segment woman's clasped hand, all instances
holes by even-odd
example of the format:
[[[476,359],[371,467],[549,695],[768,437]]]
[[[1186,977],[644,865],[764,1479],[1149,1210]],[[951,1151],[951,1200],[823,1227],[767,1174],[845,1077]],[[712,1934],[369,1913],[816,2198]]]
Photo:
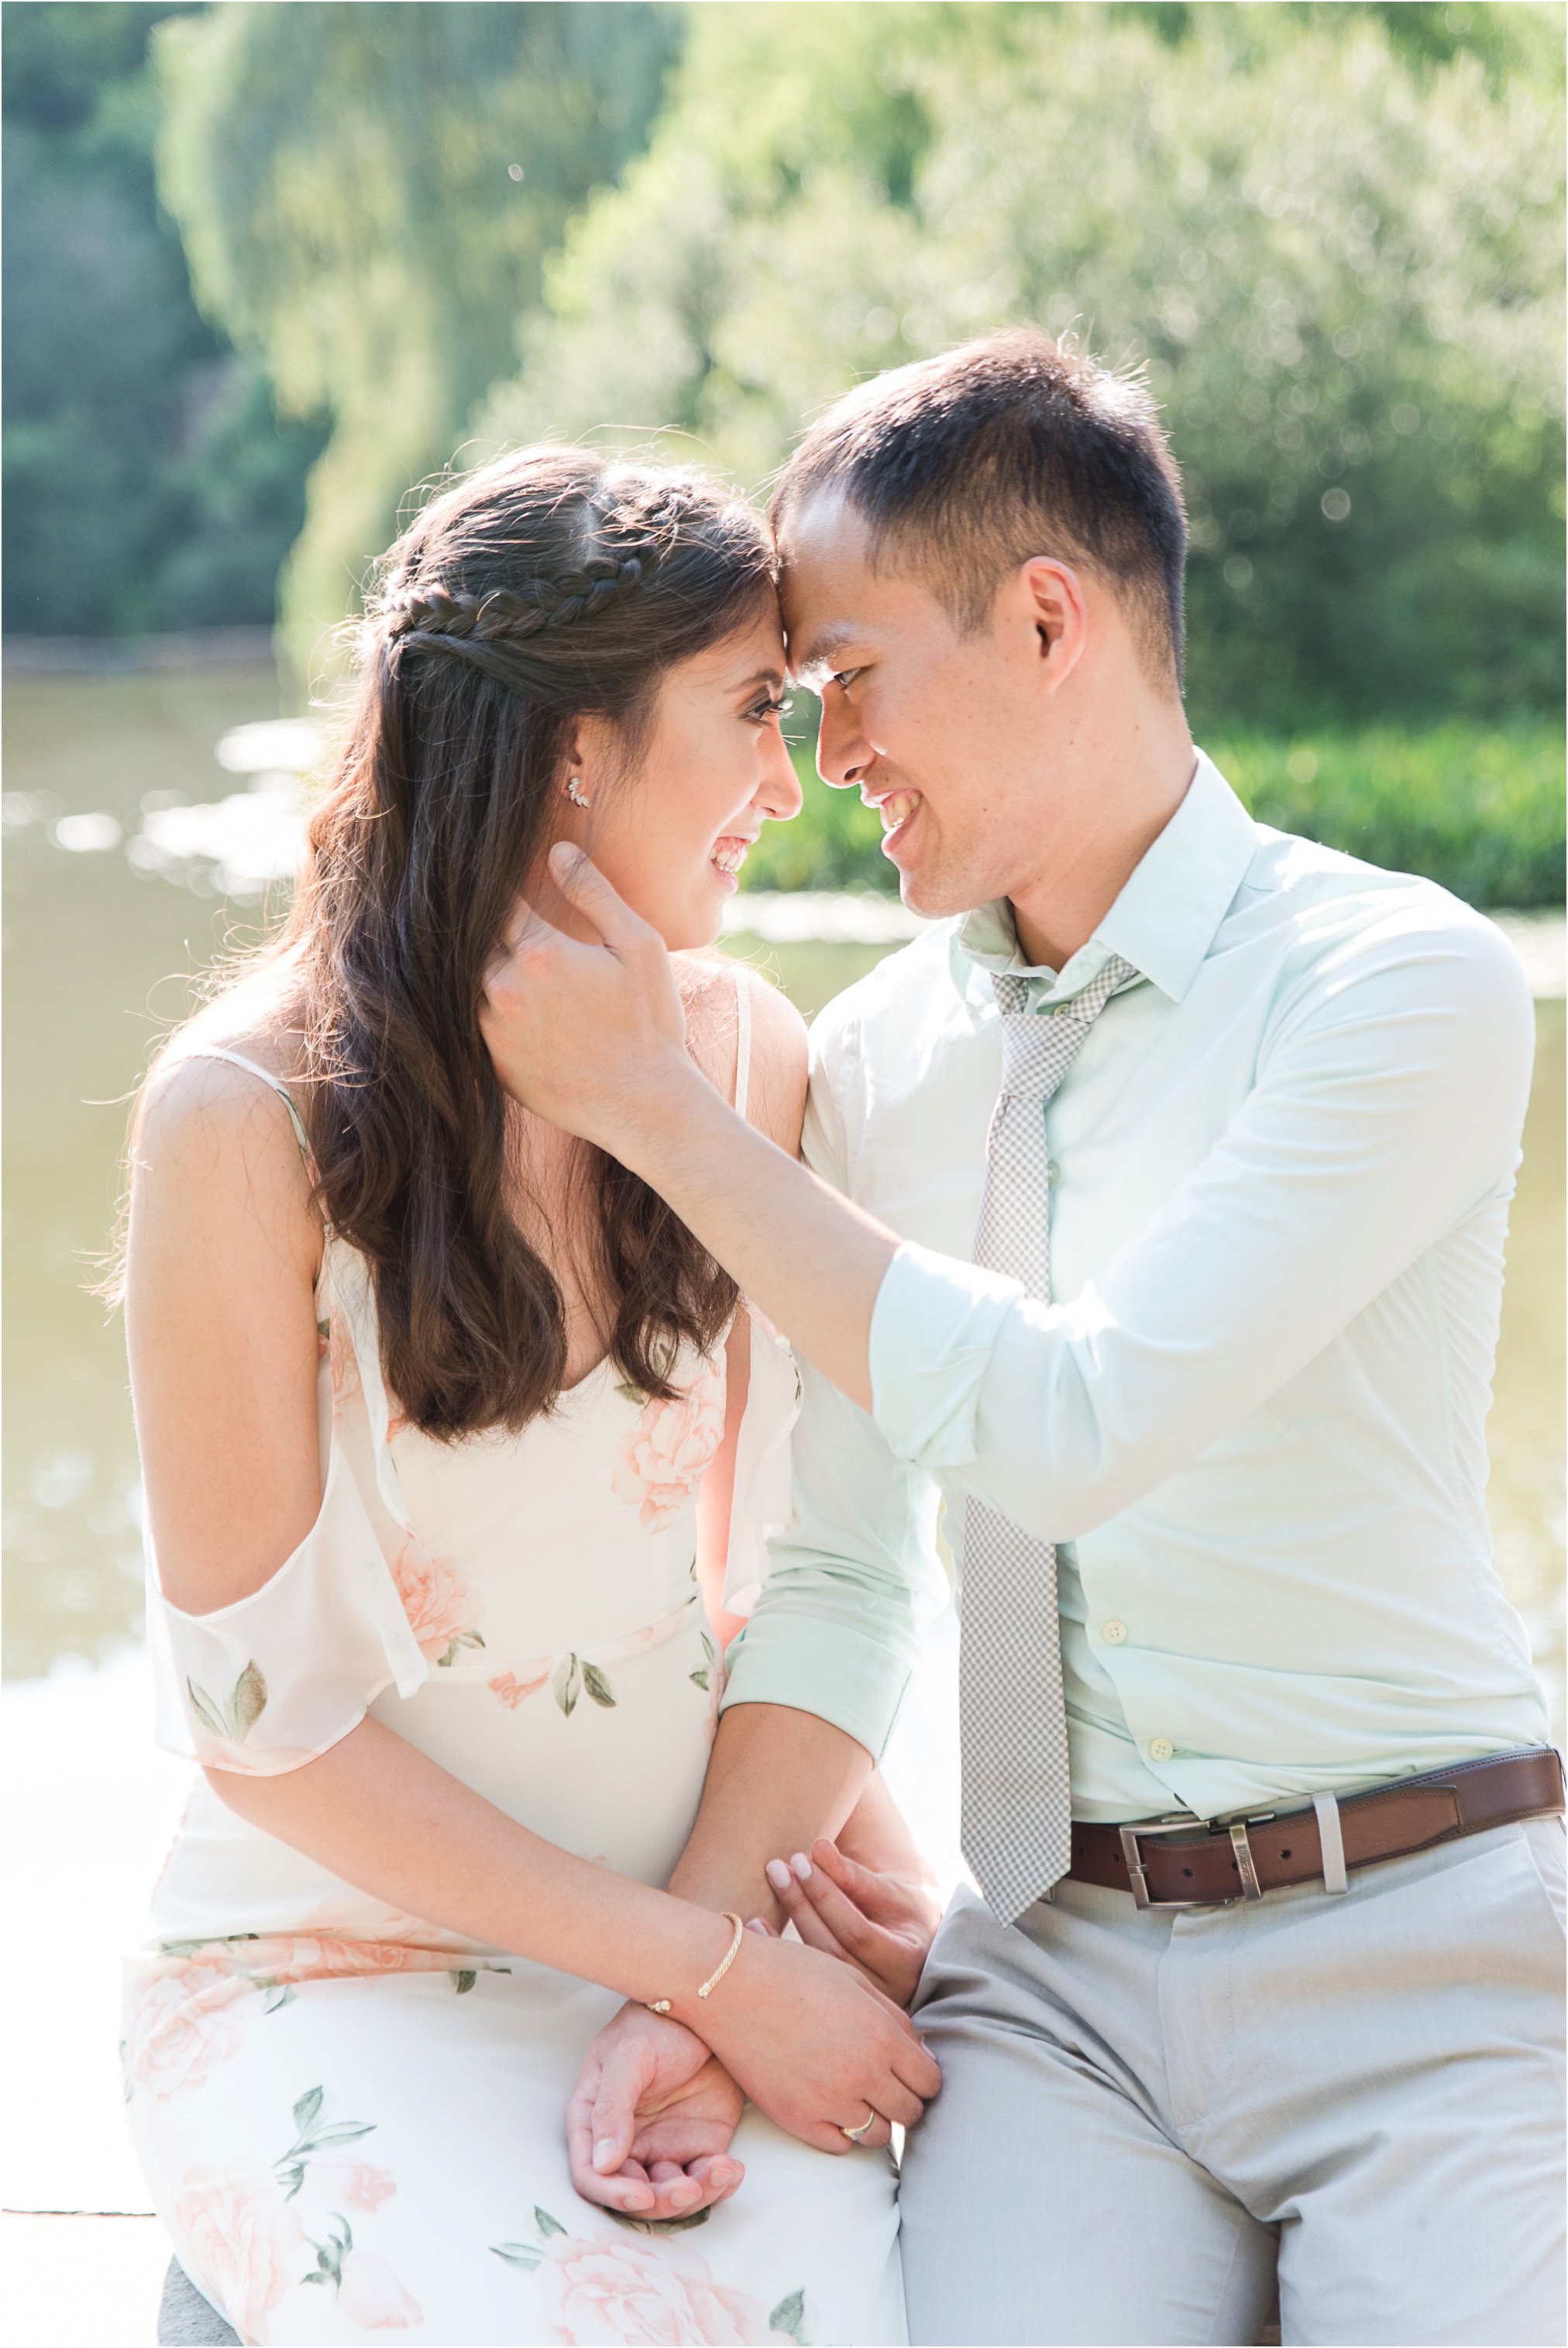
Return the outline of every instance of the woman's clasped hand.
[[[784,2128],[826,2153],[887,2147],[894,2125],[910,2127],[940,2086],[940,2073],[904,2009],[914,1992],[941,1910],[930,1888],[911,1877],[876,1871],[850,1859],[825,1838],[791,1862],[770,1862],[767,1876],[799,1941],[781,1936],[764,1918],[752,1918],[734,1964],[708,2001],[674,1997],[668,2015],[629,2003],[590,2045],[567,2113],[572,2182],[584,2199],[630,2216],[665,2219],[691,2215],[735,2193],[745,2173],[728,2147],[747,2099]]]

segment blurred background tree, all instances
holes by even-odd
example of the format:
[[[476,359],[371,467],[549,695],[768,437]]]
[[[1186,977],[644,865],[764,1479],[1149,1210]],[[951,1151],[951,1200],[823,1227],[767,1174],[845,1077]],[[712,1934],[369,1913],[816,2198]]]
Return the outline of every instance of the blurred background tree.
[[[1195,726],[1267,817],[1444,879],[1482,901],[1553,902],[1561,890],[1563,6],[1553,5],[1034,5],[1034,0],[833,0],[833,5],[16,5],[6,15],[6,625],[36,632],[118,632],[268,617],[275,594],[296,669],[307,675],[415,485],[501,441],[581,436],[707,458],[762,492],[803,421],[858,376],[1023,318],[1146,371],[1170,424],[1192,506],[1190,698]],[[773,837],[748,877],[785,885],[892,880],[863,809],[814,791],[804,820]]]
[[[273,5],[252,0],[169,19],[157,41],[166,108],[159,160],[160,191],[183,232],[198,297],[238,345],[262,358],[288,413],[330,415],[332,434],[309,479],[305,523],[282,575],[280,616],[297,665],[307,667],[323,630],[349,610],[369,559],[389,541],[405,492],[453,457],[477,402],[517,363],[518,318],[538,300],[543,263],[575,210],[644,142],[681,22],[671,8],[636,5],[466,5],[466,1]]]
[[[4,627],[15,634],[101,634],[272,622],[278,570],[302,522],[304,478],[325,437],[315,421],[279,422],[265,372],[205,323],[193,304],[179,235],[157,207],[152,154],[161,108],[148,60],[149,36],[169,5],[32,5],[4,7],[4,258],[6,330],[4,349]]]
[[[751,487],[766,480],[806,416],[859,376],[1019,318],[1082,337],[1102,356],[1143,366],[1164,410],[1187,484],[1193,523],[1191,693],[1195,717],[1284,726],[1460,714],[1494,719],[1556,706],[1562,692],[1562,85],[1559,9],[858,5],[762,5],[697,9],[669,104],[646,155],[579,217],[546,277],[547,307],[527,324],[521,376],[490,405],[494,438],[674,425]]]

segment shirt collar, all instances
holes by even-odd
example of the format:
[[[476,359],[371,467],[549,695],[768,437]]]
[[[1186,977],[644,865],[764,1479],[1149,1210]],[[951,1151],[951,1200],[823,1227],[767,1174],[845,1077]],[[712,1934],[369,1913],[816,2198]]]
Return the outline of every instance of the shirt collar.
[[[1011,908],[1004,899],[977,908],[961,921],[954,941],[969,961],[988,972],[1012,972],[1050,982],[1039,1000],[1067,999],[1089,983],[1112,954],[1121,956],[1175,1003],[1185,997],[1257,849],[1254,821],[1208,757],[1199,750],[1192,782],[1180,806],[1134,870],[1093,935],[1060,973],[1026,965],[1020,957]]]

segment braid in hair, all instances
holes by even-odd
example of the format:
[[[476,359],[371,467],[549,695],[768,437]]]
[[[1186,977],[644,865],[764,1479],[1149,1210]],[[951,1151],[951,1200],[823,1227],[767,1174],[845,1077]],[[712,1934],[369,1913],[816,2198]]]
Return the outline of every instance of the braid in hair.
[[[379,612],[389,642],[404,642],[421,649],[461,649],[477,638],[481,643],[522,643],[542,632],[592,617],[616,598],[638,588],[658,560],[651,548],[616,557],[594,557],[579,569],[552,580],[541,577],[480,595],[438,587],[407,586],[389,593]]]

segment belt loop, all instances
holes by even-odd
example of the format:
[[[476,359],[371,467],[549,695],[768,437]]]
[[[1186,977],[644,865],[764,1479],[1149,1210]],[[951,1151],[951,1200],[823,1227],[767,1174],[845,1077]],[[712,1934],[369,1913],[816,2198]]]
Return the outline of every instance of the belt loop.
[[[1332,1791],[1314,1795],[1314,1804],[1319,1830],[1324,1883],[1327,1892],[1337,1894],[1348,1893],[1348,1887],[1337,1798]]]

